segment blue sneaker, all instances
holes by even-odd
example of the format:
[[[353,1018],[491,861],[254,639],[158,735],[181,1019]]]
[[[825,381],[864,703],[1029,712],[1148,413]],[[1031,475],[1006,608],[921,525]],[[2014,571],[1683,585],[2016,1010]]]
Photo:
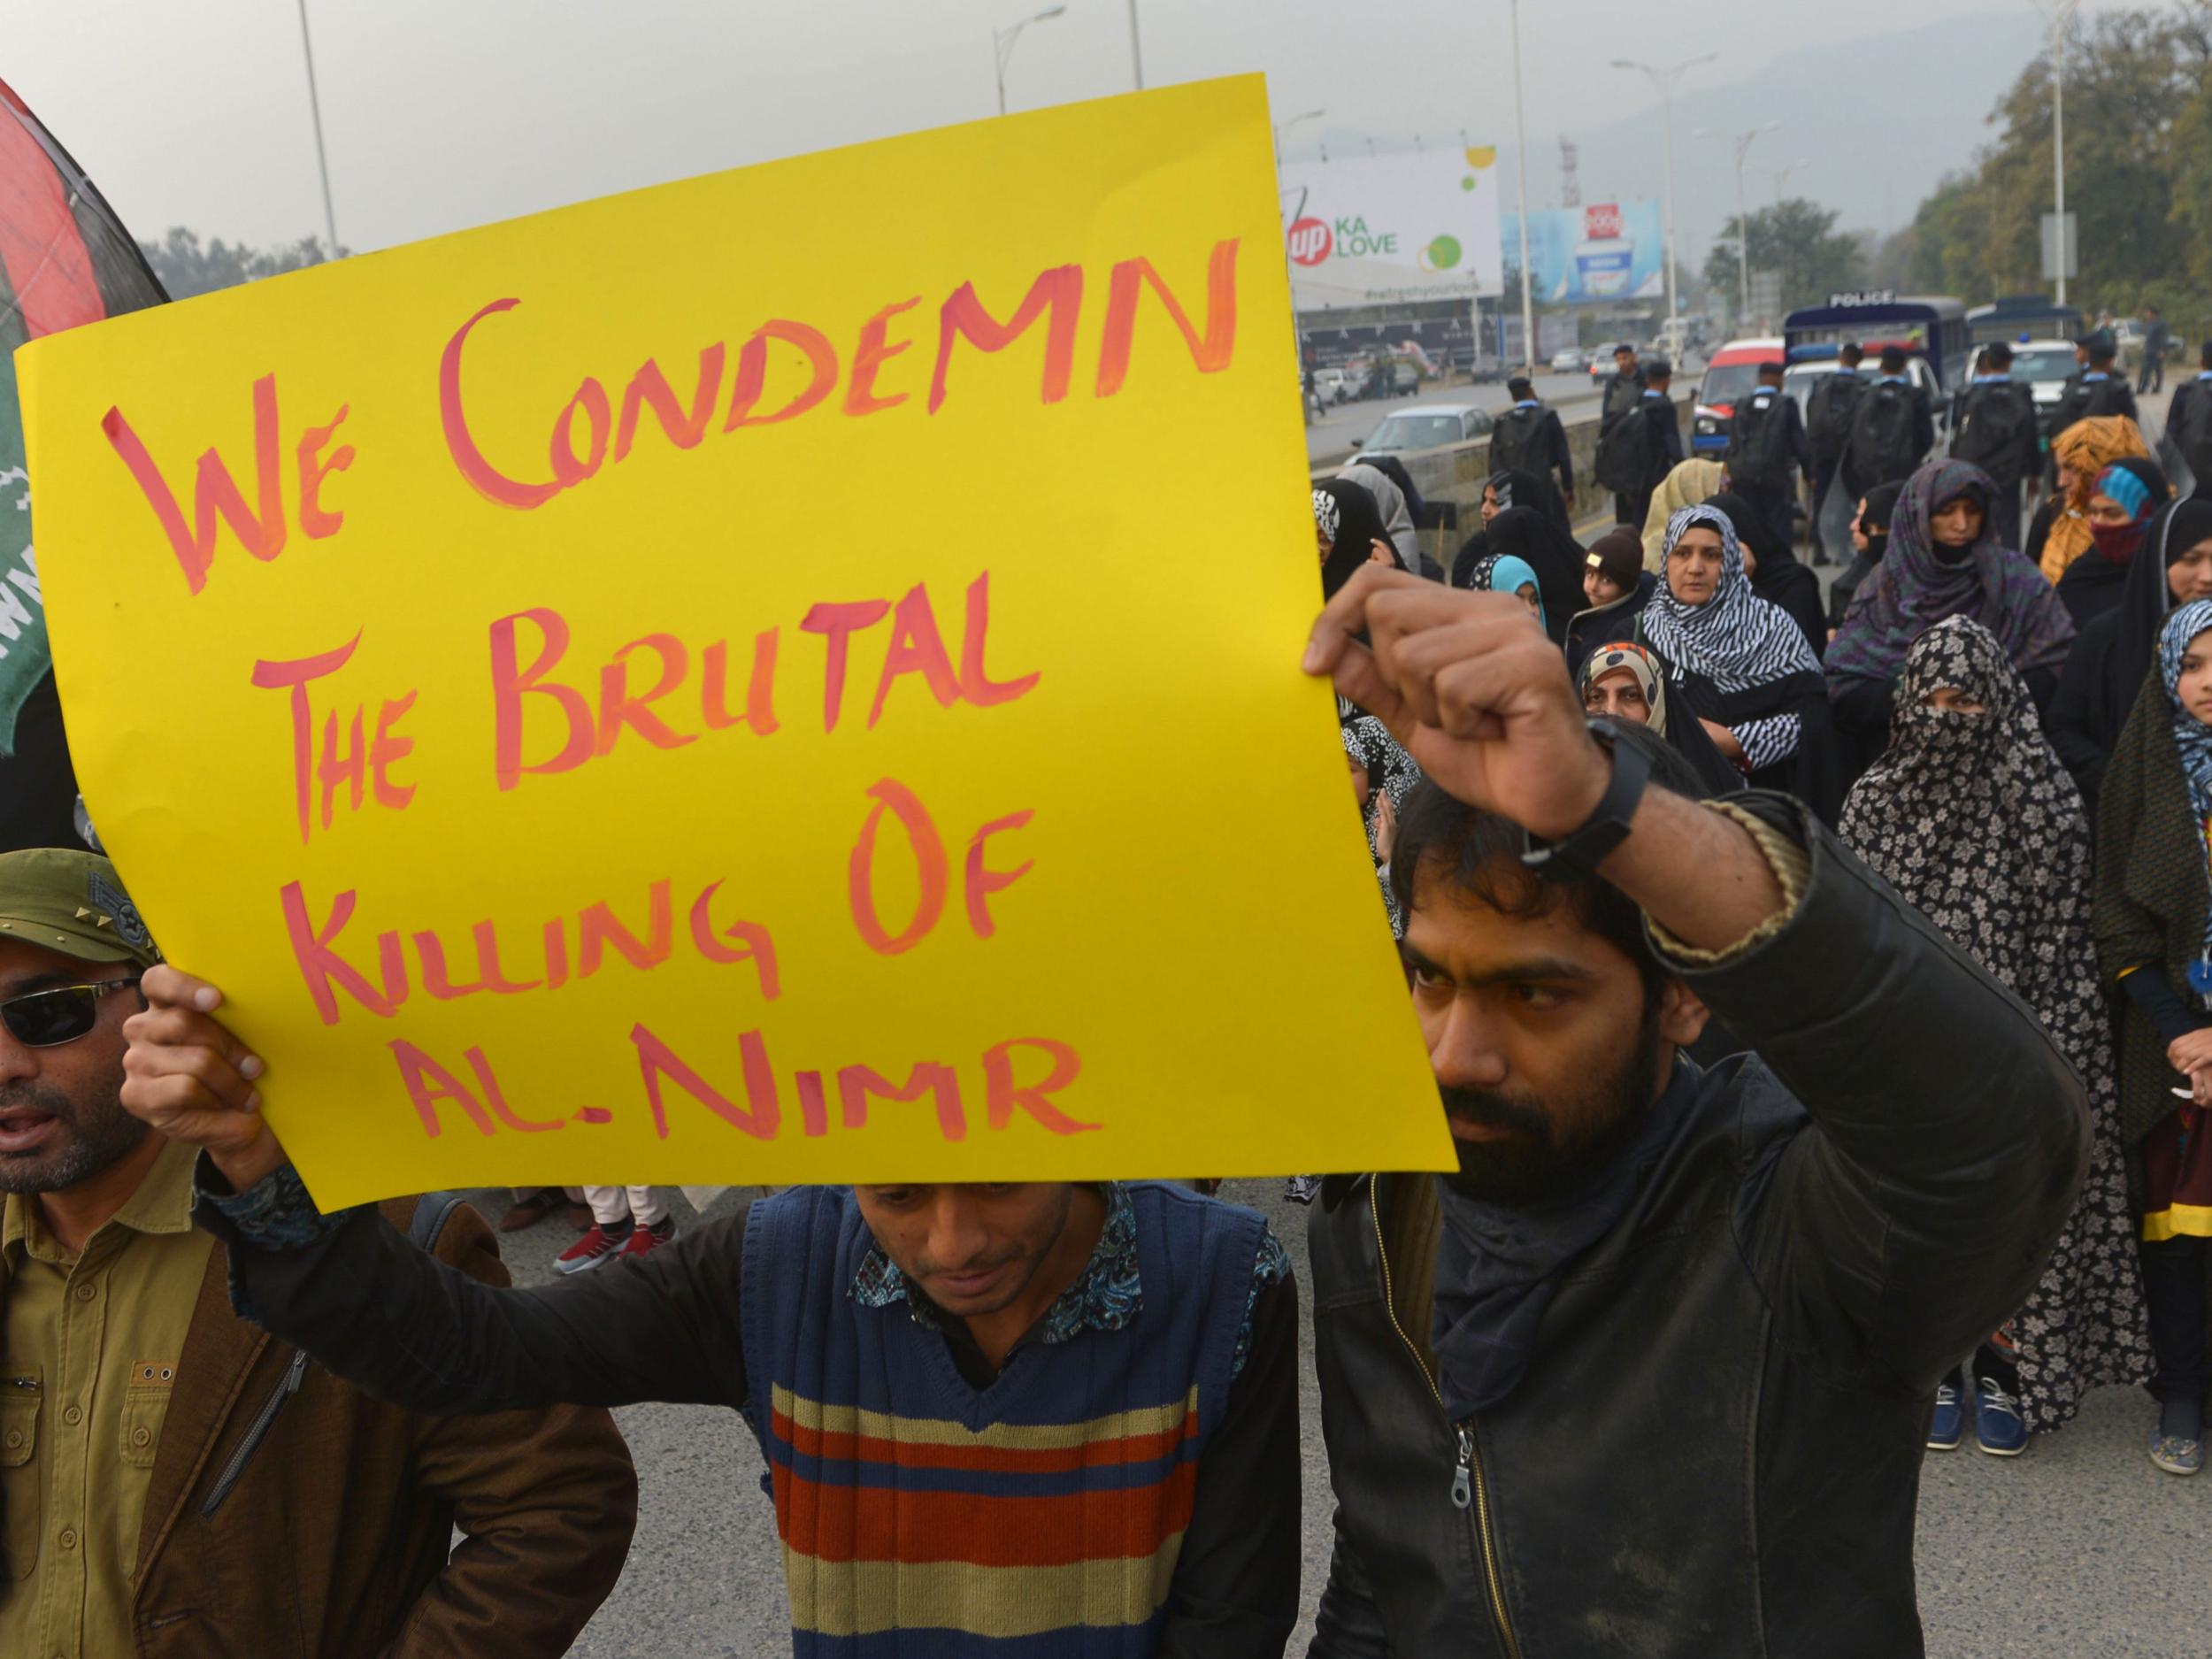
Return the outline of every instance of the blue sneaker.
[[[1949,1451],[1959,1448],[1963,1435],[1963,1413],[1960,1392],[1954,1375],[1939,1386],[1926,1442],[1929,1450]]]
[[[2028,1434],[2016,1400],[1992,1378],[1978,1379],[1975,1402],[1978,1446],[1982,1452],[1997,1456],[2017,1456],[2027,1449]]]

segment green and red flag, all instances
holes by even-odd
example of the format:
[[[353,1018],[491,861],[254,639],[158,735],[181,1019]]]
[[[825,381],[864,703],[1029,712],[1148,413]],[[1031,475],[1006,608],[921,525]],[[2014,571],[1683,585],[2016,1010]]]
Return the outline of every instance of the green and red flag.
[[[127,231],[84,173],[11,88],[0,81],[0,849],[58,840],[69,823],[75,791],[54,694],[43,603],[33,548],[31,499],[12,359],[16,347],[43,335],[164,302],[166,296]]]

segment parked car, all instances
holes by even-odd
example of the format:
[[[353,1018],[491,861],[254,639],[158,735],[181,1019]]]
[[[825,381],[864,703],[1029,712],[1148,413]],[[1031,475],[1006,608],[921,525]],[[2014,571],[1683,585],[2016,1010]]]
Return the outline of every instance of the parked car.
[[[1350,388],[1344,369],[1332,367],[1315,370],[1314,379],[1316,393],[1325,404],[1341,404],[1350,400]]]
[[[1555,374],[1569,374],[1580,371],[1585,366],[1586,355],[1579,348],[1564,348],[1553,355],[1548,366]]]
[[[1471,403],[1424,404],[1386,416],[1364,441],[1356,442],[1353,447],[1365,454],[1390,454],[1439,448],[1488,436],[1494,423],[1491,412]]]

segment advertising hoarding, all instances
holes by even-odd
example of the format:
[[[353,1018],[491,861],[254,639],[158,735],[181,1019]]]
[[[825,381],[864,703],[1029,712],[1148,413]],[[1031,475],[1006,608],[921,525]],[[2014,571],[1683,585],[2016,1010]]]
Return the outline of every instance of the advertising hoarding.
[[[1529,257],[1537,300],[1555,303],[1598,303],[1663,296],[1665,289],[1662,211],[1656,201],[1594,204],[1577,208],[1538,211],[1529,216]],[[1504,214],[1502,232],[1504,248],[1517,259],[1518,214]]]
[[[1402,302],[1498,296],[1502,288],[1498,171],[1493,149],[1452,147],[1398,155],[1290,165],[1281,169],[1284,219],[1294,303],[1300,312]]]

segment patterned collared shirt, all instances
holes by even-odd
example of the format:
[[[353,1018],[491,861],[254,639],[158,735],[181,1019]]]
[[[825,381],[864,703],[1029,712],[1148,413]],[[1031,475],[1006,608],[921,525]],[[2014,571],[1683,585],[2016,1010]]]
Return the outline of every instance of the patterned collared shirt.
[[[1085,1330],[1111,1331],[1124,1328],[1142,1309],[1134,1210],[1123,1183],[1103,1183],[1107,1213],[1098,1243],[1084,1270],[1052,1304],[1035,1329],[1035,1340],[1046,1344],[1064,1343]],[[925,1330],[941,1331],[944,1317],[925,1296],[913,1294],[902,1271],[872,1242],[856,1274],[848,1294],[858,1305],[877,1310],[904,1301],[910,1318]],[[1287,1253],[1271,1230],[1263,1236],[1233,1361],[1232,1379],[1240,1373],[1248,1353],[1254,1309],[1261,1291],[1289,1276],[1292,1265]]]

